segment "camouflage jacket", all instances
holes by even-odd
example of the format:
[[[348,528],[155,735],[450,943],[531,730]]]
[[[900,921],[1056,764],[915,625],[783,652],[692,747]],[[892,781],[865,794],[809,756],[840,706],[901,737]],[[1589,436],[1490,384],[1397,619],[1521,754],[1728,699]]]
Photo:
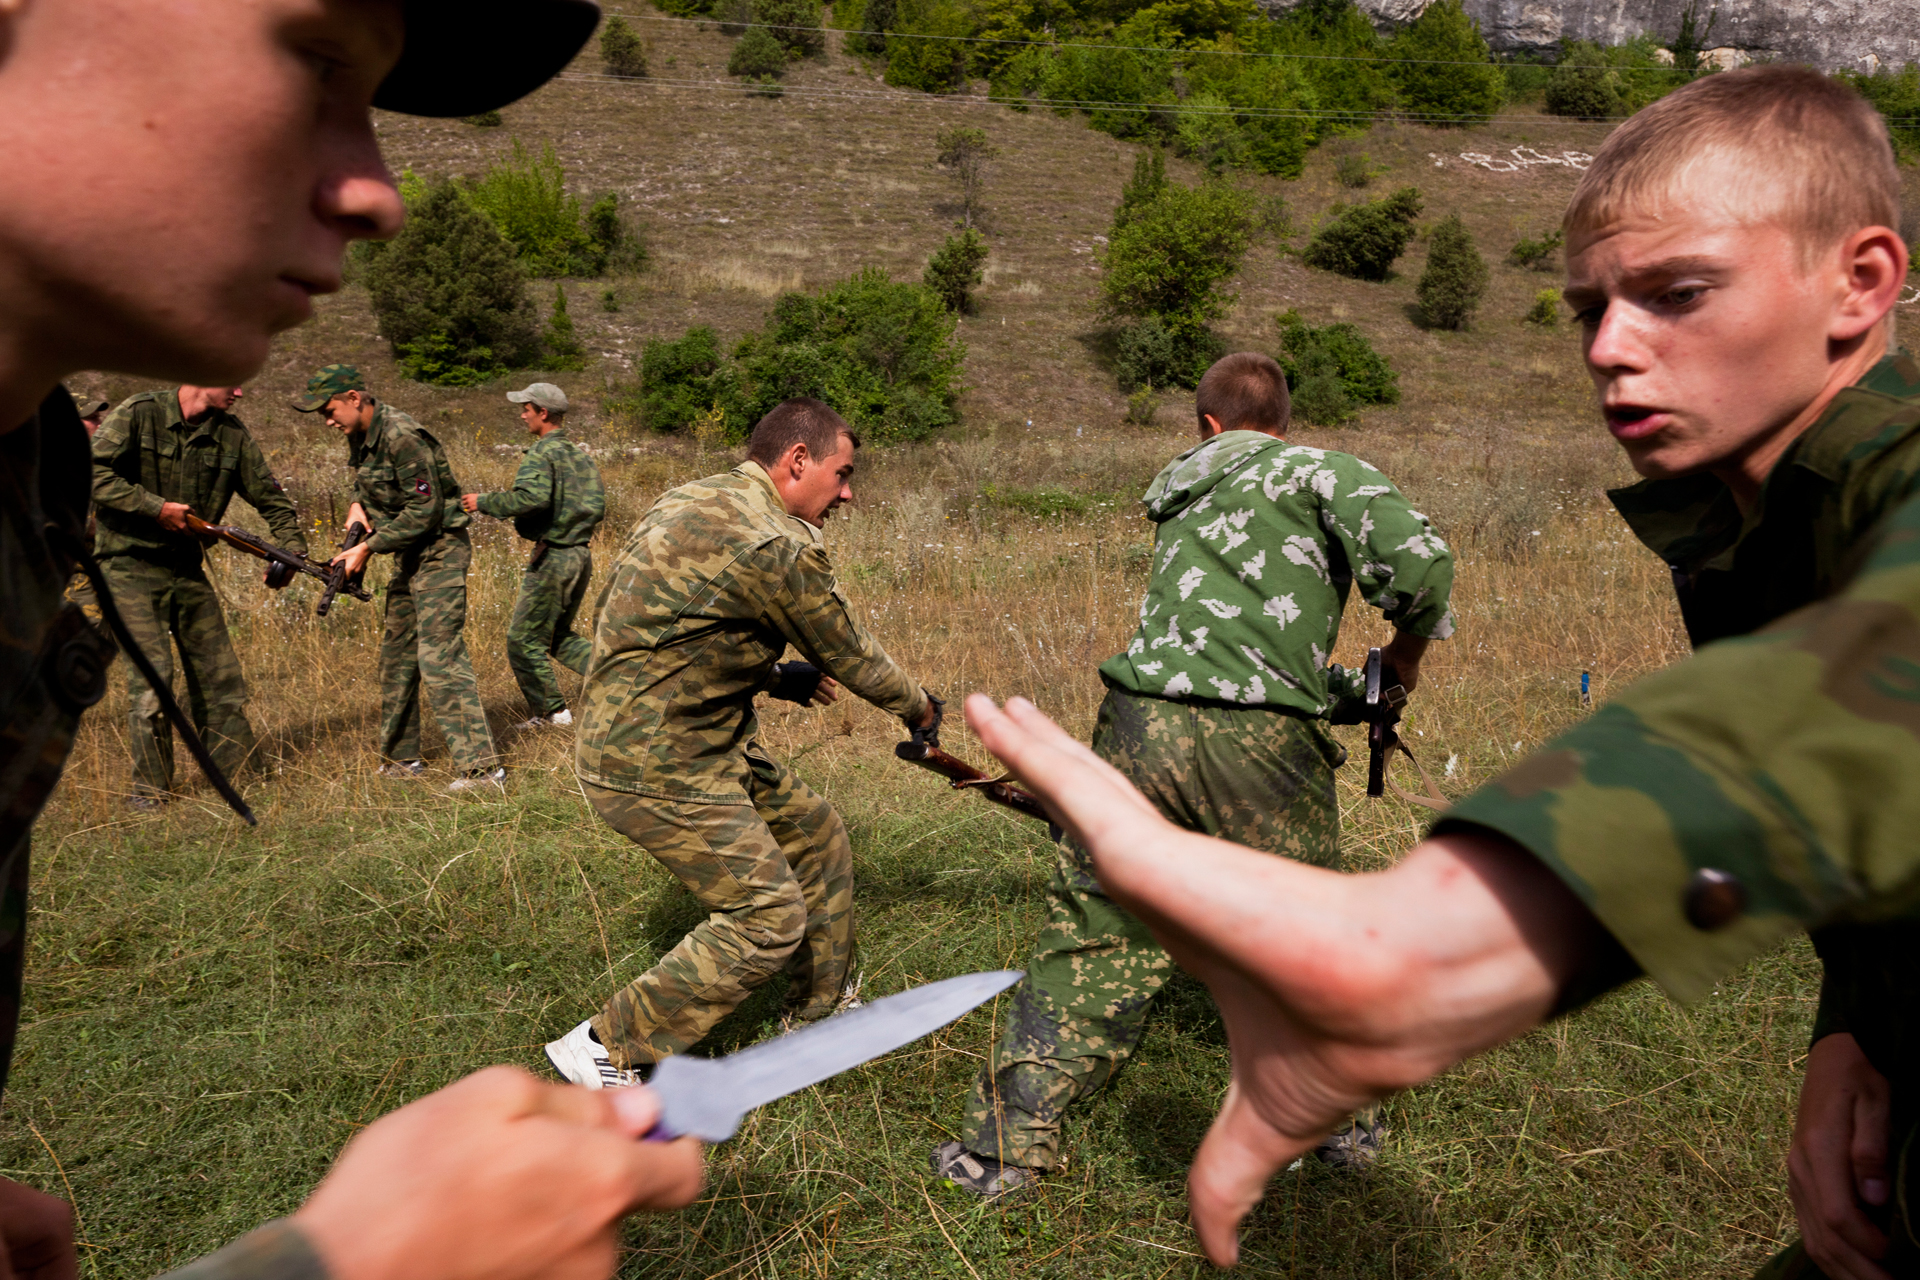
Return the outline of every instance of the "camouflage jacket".
[[[174,552],[197,564],[202,544],[197,537],[167,533],[156,521],[164,502],[183,502],[204,519],[219,524],[236,492],[266,519],[274,542],[303,555],[307,546],[297,513],[271,471],[257,442],[237,417],[214,408],[198,423],[183,420],[175,388],[133,395],[109,413],[92,439],[93,497],[98,506],[95,553],[100,559],[144,551]]]
[[[1151,579],[1140,607],[1140,629],[1126,650],[1099,668],[1107,685],[1150,696],[1262,706],[1321,716],[1340,698],[1361,695],[1360,674],[1329,665],[1347,596],[1353,586],[1398,629],[1433,639],[1451,636],[1452,553],[1381,472],[1346,454],[1298,446],[1255,431],[1227,431],[1178,456],[1157,476],[1143,500],[1157,528]]]
[[[768,475],[757,463],[747,462],[727,473],[682,486],[662,496],[638,524],[619,553],[596,608],[592,651],[576,739],[576,767],[583,780],[611,789],[671,800],[732,804],[748,803],[746,749],[758,730],[752,701],[789,645],[855,694],[908,721],[918,720],[928,708],[925,696],[854,617],[834,578],[818,529],[788,514]]]
[[[497,518],[512,518],[518,535],[530,541],[544,540],[550,547],[569,547],[587,544],[605,516],[605,492],[599,472],[584,450],[565,436],[563,427],[549,432],[528,449],[517,472],[511,490],[478,496],[478,511]]]
[[[461,504],[462,493],[437,439],[407,414],[379,402],[373,422],[362,436],[349,438],[353,495],[377,526],[367,543],[375,554],[400,552],[431,540],[444,530],[465,528],[471,521]]]

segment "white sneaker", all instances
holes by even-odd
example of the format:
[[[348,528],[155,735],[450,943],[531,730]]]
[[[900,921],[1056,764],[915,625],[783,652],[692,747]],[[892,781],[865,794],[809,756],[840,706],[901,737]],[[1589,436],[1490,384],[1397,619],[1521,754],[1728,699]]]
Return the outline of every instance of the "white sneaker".
[[[456,794],[488,788],[504,792],[504,781],[506,774],[504,767],[497,767],[491,770],[484,770],[471,773],[455,779],[448,784],[447,791]]]
[[[376,771],[378,776],[403,779],[418,777],[426,772],[427,766],[424,760],[390,761],[380,766]]]
[[[569,709],[563,708],[548,717],[548,722],[554,727],[570,727],[573,723],[573,718]]]
[[[549,717],[537,715],[523,721],[514,723],[511,728],[517,731],[535,731],[547,727],[551,722]]]
[[[545,1054],[556,1072],[570,1082],[592,1089],[632,1087],[642,1083],[640,1073],[616,1068],[611,1062],[607,1049],[590,1036],[591,1024],[589,1019],[579,1024],[560,1039],[545,1045]]]

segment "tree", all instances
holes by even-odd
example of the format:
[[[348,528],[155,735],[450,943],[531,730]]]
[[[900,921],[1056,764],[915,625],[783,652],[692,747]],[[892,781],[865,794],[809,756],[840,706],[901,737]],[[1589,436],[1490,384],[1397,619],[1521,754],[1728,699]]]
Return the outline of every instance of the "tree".
[[[773,34],[763,27],[754,27],[747,30],[734,47],[727,63],[727,73],[749,79],[767,76],[777,76],[784,72],[788,63],[788,51]]]
[[[606,256],[586,229],[579,201],[566,190],[564,171],[550,143],[535,157],[516,138],[510,159],[491,167],[467,192],[473,205],[489,218],[518,250],[529,273],[540,277],[596,275],[606,267]]]
[[[626,78],[644,78],[648,73],[646,44],[625,19],[614,15],[605,23],[600,40],[600,53],[610,75]]]
[[[1414,222],[1423,207],[1419,190],[1408,186],[1382,199],[1336,212],[1335,216],[1315,230],[1301,259],[1306,265],[1363,280],[1385,281],[1394,263],[1414,234]]]
[[[1425,321],[1429,326],[1457,330],[1467,328],[1488,284],[1489,271],[1469,232],[1457,214],[1451,214],[1433,230],[1427,264],[1417,287],[1417,294]]]
[[[1157,146],[1142,152],[1136,156],[1132,178],[1123,186],[1120,204],[1116,210],[1110,234],[1116,234],[1127,225],[1136,210],[1157,198],[1168,186],[1162,149]]]
[[[982,266],[988,254],[986,243],[977,231],[969,228],[959,234],[950,236],[930,260],[923,277],[923,284],[937,295],[948,310],[958,314],[969,314],[974,310],[971,289],[983,281]]]
[[[1224,313],[1235,297],[1218,290],[1217,285],[1236,271],[1251,234],[1250,199],[1245,193],[1219,184],[1193,188],[1170,184],[1157,198],[1136,210],[1129,223],[1112,237],[1105,255],[1106,274],[1102,284],[1104,310],[1111,316],[1156,317],[1172,333],[1197,331]]]
[[[1394,404],[1400,400],[1397,375],[1355,324],[1343,323],[1319,326],[1308,324],[1295,309],[1275,317],[1282,336],[1282,354],[1279,361],[1292,392],[1295,419],[1323,426],[1335,426],[1351,418],[1359,407],[1372,404]]]
[[[937,135],[937,163],[951,171],[961,187],[962,226],[970,229],[984,210],[983,201],[985,179],[990,161],[998,154],[983,130],[972,127],[955,127]]]
[[[893,25],[895,18],[895,0],[865,0],[864,8],[857,11],[859,16],[852,25],[854,29],[845,39],[844,46],[849,53],[883,56],[887,53],[887,32]],[[842,4],[851,5],[854,0],[841,0]],[[843,11],[837,7],[835,12],[839,14]]]
[[[1464,12],[1460,0],[1436,0],[1394,38],[1389,50],[1391,72],[1398,88],[1401,107],[1421,124],[1452,126],[1484,123],[1502,106],[1505,94],[1506,75],[1494,63],[1476,22]]]
[[[694,326],[679,340],[649,340],[642,349],[639,396],[622,404],[630,410],[636,410],[645,426],[660,433],[680,430],[718,406],[723,409],[738,398],[738,376],[722,353],[716,332],[709,326]]]
[[[542,338],[542,345],[546,353],[546,368],[557,371],[579,370],[585,368],[585,350],[578,338],[567,307],[567,300],[562,285],[556,280],[553,305],[547,329]]]
[[[366,282],[380,327],[410,377],[451,385],[470,385],[529,361],[537,350],[536,324],[523,270],[512,245],[453,182],[444,180],[431,186],[413,209],[401,233],[367,262]]]
[[[821,53],[825,47],[825,33],[821,23],[821,9],[819,0],[752,0],[753,19],[796,58]]]
[[[920,5],[900,7],[886,42],[887,55],[886,84],[936,93],[949,92],[965,84],[968,60],[968,40],[974,33],[972,16],[952,0],[921,0]]]
[[[1628,114],[1630,105],[1619,73],[1608,61],[1604,51],[1591,44],[1575,43],[1562,59],[1547,82],[1544,109],[1551,114],[1593,121],[1602,121]]]

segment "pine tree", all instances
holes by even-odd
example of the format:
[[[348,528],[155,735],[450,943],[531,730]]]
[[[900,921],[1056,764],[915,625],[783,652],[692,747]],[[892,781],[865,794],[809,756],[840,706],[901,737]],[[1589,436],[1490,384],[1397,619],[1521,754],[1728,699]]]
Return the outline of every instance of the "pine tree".
[[[541,343],[547,354],[546,367],[553,370],[578,370],[584,368],[585,351],[575,332],[574,324],[568,312],[566,295],[562,286],[556,281],[552,313]]]
[[[1488,284],[1489,271],[1470,234],[1456,213],[1441,222],[1432,233],[1427,265],[1417,287],[1417,294],[1426,324],[1433,327],[1457,330],[1467,328]]]
[[[1115,234],[1125,227],[1139,209],[1159,196],[1168,186],[1163,151],[1157,146],[1136,156],[1133,177],[1123,188],[1120,204],[1116,211],[1110,235]]]
[[[930,260],[923,277],[923,283],[938,295],[948,310],[958,314],[969,314],[974,310],[970,289],[983,281],[982,266],[988,253],[985,241],[976,230],[969,228],[958,234],[950,236]]]
[[[1506,80],[1503,70],[1492,62],[1491,53],[1474,19],[1465,13],[1460,0],[1436,0],[1396,36],[1391,46],[1388,68],[1399,90],[1401,108],[1420,124],[1454,126],[1485,123],[1504,104]]]
[[[602,31],[600,42],[601,56],[610,74],[617,77],[630,78],[643,78],[648,74],[646,44],[623,17],[615,16],[609,18]]]

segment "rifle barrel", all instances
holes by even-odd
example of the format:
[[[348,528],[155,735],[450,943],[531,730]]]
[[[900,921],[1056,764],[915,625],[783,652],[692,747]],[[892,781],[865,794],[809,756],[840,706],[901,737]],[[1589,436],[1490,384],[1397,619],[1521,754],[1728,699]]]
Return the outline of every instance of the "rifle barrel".
[[[938,748],[909,741],[896,743],[895,752],[897,758],[916,764],[948,779],[954,790],[978,790],[991,801],[1041,821],[1050,821],[1039,799],[1022,788],[997,780]]]

